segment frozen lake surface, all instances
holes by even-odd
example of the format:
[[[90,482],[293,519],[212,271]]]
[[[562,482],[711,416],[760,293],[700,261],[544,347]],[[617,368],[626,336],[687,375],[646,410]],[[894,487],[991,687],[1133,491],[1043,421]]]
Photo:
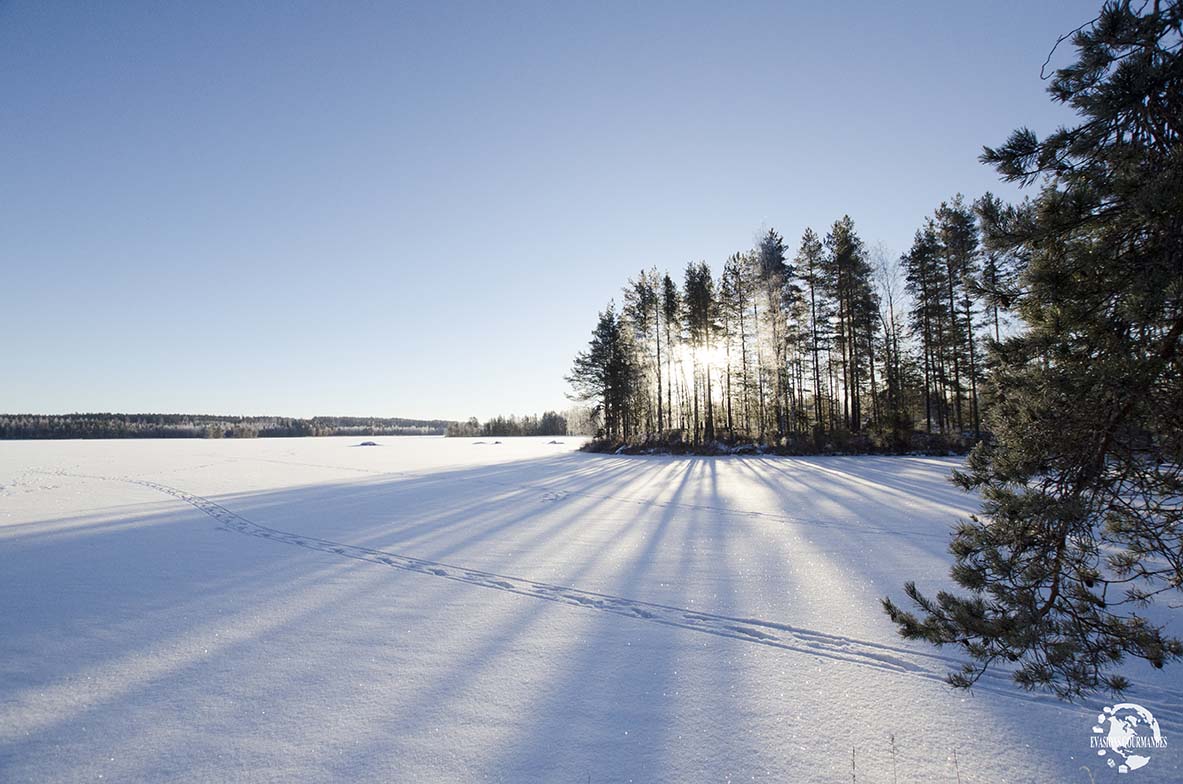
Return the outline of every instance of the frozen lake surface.
[[[1056,782],[1115,779],[1088,743],[1103,697],[1075,706],[1023,693],[997,677],[968,695],[941,682],[955,655],[900,640],[878,604],[912,578],[927,592],[947,585],[949,526],[977,506],[947,481],[956,459],[882,457],[742,458],[616,457],[576,453],[580,439],[410,439],[328,439],[0,442],[0,782],[90,781],[775,782],[850,781],[852,749],[857,782]],[[1183,706],[1176,670],[1138,671],[1129,699],[1153,710],[1171,744],[1129,779],[1165,783],[1183,778]]]

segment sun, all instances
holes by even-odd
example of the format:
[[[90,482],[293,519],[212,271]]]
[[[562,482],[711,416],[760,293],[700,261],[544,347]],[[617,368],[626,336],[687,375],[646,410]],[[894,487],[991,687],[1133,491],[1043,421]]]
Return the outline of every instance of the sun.
[[[696,348],[684,344],[677,347],[674,351],[674,362],[690,369],[696,365],[713,369],[723,367],[727,364],[727,354],[723,346],[716,344],[710,344],[701,348]]]

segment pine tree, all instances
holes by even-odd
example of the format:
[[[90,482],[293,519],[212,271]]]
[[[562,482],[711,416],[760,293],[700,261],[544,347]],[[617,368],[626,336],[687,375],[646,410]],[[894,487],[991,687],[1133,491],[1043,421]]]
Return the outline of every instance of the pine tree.
[[[939,363],[938,346],[943,311],[940,292],[944,289],[944,272],[938,258],[938,242],[934,228],[930,221],[923,229],[916,232],[912,247],[901,259],[906,277],[906,289],[912,296],[914,305],[909,314],[913,330],[920,340],[923,362],[925,431],[931,433],[934,416],[941,431],[945,430],[943,390],[938,398],[939,380],[943,378],[943,365]]]
[[[744,260],[741,254],[736,253],[727,259],[720,277],[719,296],[720,319],[723,326],[726,357],[726,384],[725,389],[727,426],[729,433],[734,434],[735,428],[732,381],[734,362],[732,352],[734,341],[738,338],[739,379],[738,383],[741,399],[741,416],[744,420],[745,432],[751,428],[748,418],[746,395],[748,373],[747,360],[748,326],[746,318],[747,281],[744,272]]]
[[[677,285],[669,275],[665,274],[662,279],[661,286],[661,313],[664,319],[666,352],[666,411],[671,427],[673,426],[673,390],[675,383],[672,368],[674,353],[673,341],[674,333],[674,327],[680,323],[681,305]]]
[[[824,260],[824,246],[812,229],[806,228],[796,258],[796,267],[804,282],[809,311],[808,320],[808,349],[812,359],[811,365],[813,389],[814,423],[817,428],[823,428],[820,352],[828,315],[820,277]]]
[[[969,594],[922,595],[911,582],[905,589],[917,610],[908,613],[886,598],[884,608],[908,638],[958,646],[976,662],[950,678],[958,686],[969,686],[997,660],[1015,662],[1017,683],[1070,698],[1101,689],[1120,691],[1129,684],[1115,669],[1127,655],[1160,667],[1183,656],[1183,642],[1137,611],[1161,594],[1177,596],[1183,585],[1183,374],[1183,204],[1183,3],[1132,4],[1107,2],[1097,19],[1073,35],[1078,61],[1055,72],[1048,92],[1077,111],[1081,122],[1040,139],[1025,128],[982,156],[1008,180],[1043,186],[1035,200],[1003,210],[989,226],[992,247],[1012,250],[1025,261],[1015,306],[1027,329],[997,345],[987,392],[986,424],[995,438],[976,447],[958,483],[983,495],[981,514],[958,527],[951,548],[956,561],[951,575]]]
[[[603,436],[615,440],[627,440],[635,430],[634,413],[632,405],[638,378],[634,347],[629,330],[611,303],[608,308],[601,313],[587,350],[576,356],[571,374],[566,379],[575,391],[574,399],[594,403],[593,414],[603,417]]]
[[[976,436],[980,438],[980,422],[977,395],[978,370],[975,332],[973,287],[978,271],[978,233],[975,215],[959,193],[951,203],[944,203],[938,208],[936,217],[946,271],[945,277],[948,305],[946,323],[949,327],[947,335],[949,352],[953,359],[957,430],[963,430],[963,377],[969,380],[969,413]]]
[[[715,440],[715,427],[710,373],[711,369],[711,350],[718,327],[718,305],[715,294],[713,277],[709,267],[704,261],[689,264],[685,274],[684,291],[686,328],[694,363],[695,393],[694,439],[699,442],[698,385],[704,385],[703,410],[704,437],[707,442]]]
[[[842,371],[843,414],[845,427],[856,433],[862,425],[862,402],[860,394],[864,370],[863,359],[872,357],[877,305],[871,282],[871,271],[862,241],[855,231],[852,219],[847,215],[834,223],[825,241],[826,250],[823,281],[828,295],[836,302],[835,312],[836,322],[835,337],[841,353]]]
[[[984,255],[981,272],[976,284],[976,293],[987,305],[990,316],[989,320],[995,342],[1001,340],[1002,313],[1009,311],[1019,292],[1015,291],[1016,277],[1021,261],[1012,251],[1012,238],[1005,237],[1001,228],[1006,207],[1000,199],[988,192],[974,203],[974,209],[979,221],[983,235],[983,247]]]
[[[787,250],[782,237],[774,229],[769,229],[761,239],[755,251],[756,276],[760,293],[760,312],[764,315],[765,339],[770,350],[772,366],[768,368],[771,391],[772,408],[778,435],[787,433],[787,402],[788,392],[786,339],[787,331],[785,315],[792,270],[786,262]]]
[[[635,280],[631,280],[625,290],[625,312],[634,328],[634,334],[639,345],[654,347],[653,354],[643,351],[639,363],[652,372],[656,387],[654,395],[645,394],[644,398],[647,412],[656,409],[656,427],[658,431],[664,430],[664,408],[662,398],[662,371],[661,342],[662,311],[660,300],[660,280],[655,269],[648,271],[642,271]]]

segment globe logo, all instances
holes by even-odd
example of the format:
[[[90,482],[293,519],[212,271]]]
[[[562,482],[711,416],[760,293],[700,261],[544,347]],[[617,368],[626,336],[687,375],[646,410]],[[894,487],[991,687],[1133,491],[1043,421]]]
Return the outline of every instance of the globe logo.
[[[1166,741],[1162,736],[1159,724],[1150,711],[1140,705],[1132,703],[1119,703],[1103,708],[1103,712],[1097,715],[1097,724],[1092,727],[1091,747],[1097,749],[1098,756],[1107,757],[1107,765],[1122,774],[1142,768],[1150,762],[1150,750],[1167,747]]]

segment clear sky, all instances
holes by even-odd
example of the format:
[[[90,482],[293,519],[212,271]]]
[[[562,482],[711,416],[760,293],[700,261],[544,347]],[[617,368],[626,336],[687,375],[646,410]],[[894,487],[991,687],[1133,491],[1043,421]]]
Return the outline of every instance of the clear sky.
[[[566,407],[564,376],[603,307],[640,268],[655,265],[680,275],[687,261],[703,258],[715,266],[772,226],[794,247],[806,225],[820,232],[848,212],[865,240],[901,252],[926,214],[953,193],[1017,195],[975,160],[983,144],[997,144],[1021,124],[1046,133],[1069,116],[1047,98],[1038,70],[1058,35],[1093,17],[1100,2],[535,3],[70,3],[0,2],[0,412],[151,411],[307,416],[322,414],[458,418]]]

